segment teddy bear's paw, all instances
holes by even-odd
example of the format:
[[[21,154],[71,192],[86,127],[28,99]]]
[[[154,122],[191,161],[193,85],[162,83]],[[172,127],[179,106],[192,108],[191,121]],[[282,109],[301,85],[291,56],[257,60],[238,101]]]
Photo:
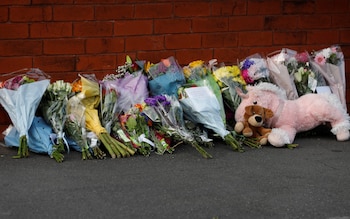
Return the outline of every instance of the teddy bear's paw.
[[[241,122],[237,122],[235,125],[234,130],[235,132],[240,133],[241,133],[244,128],[244,124]]]
[[[336,135],[337,140],[340,141],[347,141],[350,137],[350,132],[347,130],[341,130],[343,131],[339,131]]]
[[[259,142],[260,144],[261,145],[266,145],[268,141],[268,139],[266,138],[262,138],[262,140],[261,138]]]
[[[268,142],[273,146],[278,147],[282,147],[286,145],[291,143],[288,137],[288,135],[285,131],[281,129],[275,128],[276,129],[272,129],[272,131],[268,136]]]

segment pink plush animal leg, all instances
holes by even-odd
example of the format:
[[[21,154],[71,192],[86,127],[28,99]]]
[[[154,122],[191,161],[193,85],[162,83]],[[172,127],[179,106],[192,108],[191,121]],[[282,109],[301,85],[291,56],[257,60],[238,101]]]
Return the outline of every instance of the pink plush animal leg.
[[[286,144],[290,144],[293,143],[294,140],[297,132],[295,128],[288,126],[282,126],[278,128],[273,128],[271,132],[268,136],[268,142],[272,145],[276,147],[282,147],[286,145]]]

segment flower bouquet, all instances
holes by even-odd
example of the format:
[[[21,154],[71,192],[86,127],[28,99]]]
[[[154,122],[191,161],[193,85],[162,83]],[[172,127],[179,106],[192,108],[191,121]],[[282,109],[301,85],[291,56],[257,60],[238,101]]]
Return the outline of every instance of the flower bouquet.
[[[115,75],[111,74],[112,75],[106,75],[100,83],[100,115],[99,113],[101,123],[103,127],[107,130],[108,133],[111,133],[111,128],[116,120],[117,118],[117,101],[118,97],[117,84],[117,79]]]
[[[188,119],[196,123],[203,124],[205,128],[209,129],[213,131],[221,137],[227,144],[231,146],[233,150],[239,151],[243,151],[243,150],[240,144],[235,138],[232,133],[227,130],[223,121],[220,115],[220,105],[216,97],[212,91],[206,86],[201,86],[195,87],[184,88],[180,90],[180,102],[184,112],[184,116]]]
[[[345,67],[344,56],[341,50],[340,46],[334,45],[333,46],[317,51],[313,53],[310,62],[312,67],[315,72],[319,72],[324,78],[330,87],[331,91],[338,97],[342,104],[345,110],[346,108],[346,88]]]
[[[309,55],[306,51],[301,53],[297,53],[295,56],[288,59],[285,64],[286,64],[289,74],[294,76],[294,81],[299,96],[301,96],[308,93],[315,93],[317,85],[321,84],[321,80],[323,80],[323,77],[317,77],[318,74],[316,74],[313,72],[309,63]]]
[[[64,129],[67,134],[67,136],[74,140],[81,149],[82,157],[83,160],[90,159],[94,158],[90,152],[90,148],[88,144],[86,131],[85,124],[85,115],[84,117],[85,107],[81,103],[77,96],[73,96],[68,100],[67,111],[67,116]],[[105,154],[98,148],[95,148],[93,152],[94,152],[95,157],[101,159],[105,158]]]
[[[183,111],[181,106],[179,102],[175,96],[163,95],[156,95],[158,96],[150,97],[145,99],[146,106],[143,112],[147,117],[153,121],[152,126],[158,133],[162,133],[166,135],[171,137],[174,141],[187,143],[194,147],[204,158],[213,158],[210,154],[201,147],[195,139],[191,132],[186,129],[183,119]],[[157,149],[161,151],[167,150],[171,154],[176,146],[170,147],[169,144],[163,144],[159,146],[164,148],[163,149]]]
[[[78,97],[85,108],[85,120],[86,128],[94,132],[99,139],[103,144],[112,158],[128,157],[134,155],[135,151],[131,149],[119,141],[112,137],[107,131],[101,124],[97,108],[99,104],[100,94],[99,85],[94,75],[80,75],[80,77],[82,88],[81,92],[77,94]]]
[[[34,116],[33,121],[28,131],[27,142],[29,146],[29,150],[33,152],[42,154],[47,153],[50,157],[54,157],[58,156],[59,160],[63,159],[63,155],[59,153],[54,153],[53,144],[49,136],[53,131],[50,125],[46,123],[46,122],[42,117]],[[20,138],[20,134],[14,126],[10,125],[3,133],[5,137],[4,138],[5,145],[10,146],[14,146],[18,147],[19,145],[18,139]]]
[[[209,88],[215,96],[220,106],[220,110],[219,112],[222,120],[226,125],[226,117],[224,107],[223,100],[220,88],[215,79],[213,75],[209,66],[205,64],[205,62],[201,60],[197,60],[190,63],[186,66],[183,67],[183,71],[186,79],[186,86],[205,86]]]
[[[145,156],[149,156],[152,151],[153,151],[155,146],[152,140],[148,139],[148,137],[151,137],[150,127],[148,126],[146,118],[141,113],[143,107],[139,104],[135,104],[135,106],[131,108],[124,114],[119,116],[120,128],[125,132],[123,132],[128,139],[132,146],[132,148],[135,148],[141,155]],[[125,137],[121,139],[123,140],[125,138]],[[119,133],[120,135],[120,130]]]
[[[117,111],[120,112],[126,112],[137,103],[142,103],[144,99],[148,97],[149,96],[148,85],[148,81],[147,76],[143,74],[143,70],[137,70],[139,71],[131,72],[126,72],[124,76],[117,79],[116,83],[118,90],[117,107]]]
[[[45,92],[39,105],[39,110],[41,114],[47,123],[50,124],[54,132],[54,133],[50,135],[51,138],[54,143],[55,159],[58,162],[62,162],[64,157],[61,153],[65,151],[65,144],[69,150],[69,146],[64,136],[64,126],[66,119],[66,115],[67,115],[66,111],[68,100],[71,94],[72,88],[70,84],[62,80],[58,80],[48,86]]]
[[[269,82],[269,71],[267,67],[266,59],[262,58],[259,54],[255,54],[253,55],[248,57],[242,61],[241,61],[239,66],[240,66],[242,76],[247,84],[255,84],[261,82]]]
[[[221,88],[222,94],[224,101],[229,108],[232,112],[235,112],[241,101],[241,97],[236,93],[236,89],[237,87],[241,89],[241,90],[245,90],[246,83],[241,74],[241,72],[238,66],[223,66],[214,70],[213,73],[214,77],[217,79],[218,83]]]
[[[174,58],[175,57],[170,57],[166,59],[162,59],[159,63],[151,65],[145,69],[149,79],[148,80],[149,89],[151,96],[162,95],[162,94],[173,95],[177,96],[177,92],[178,88],[182,86],[185,82],[185,80],[182,69]]]
[[[0,102],[8,114],[14,126],[19,133],[19,143],[18,154],[13,158],[21,158],[29,156],[28,142],[27,141],[28,131],[34,119],[35,113],[37,109],[41,99],[47,87],[50,83],[50,81],[43,71],[37,69],[31,69],[24,74],[21,74],[7,80],[3,83],[0,89]],[[11,75],[17,74],[23,70],[9,74]]]
[[[269,68],[271,82],[275,84],[282,89],[286,91],[287,97],[288,99],[293,100],[291,99],[296,99],[299,97],[298,94],[294,81],[294,76],[289,74],[289,72],[286,64],[290,58],[295,56],[297,53],[296,51],[284,48],[282,50],[274,52],[268,55],[266,60],[267,62],[268,70]]]

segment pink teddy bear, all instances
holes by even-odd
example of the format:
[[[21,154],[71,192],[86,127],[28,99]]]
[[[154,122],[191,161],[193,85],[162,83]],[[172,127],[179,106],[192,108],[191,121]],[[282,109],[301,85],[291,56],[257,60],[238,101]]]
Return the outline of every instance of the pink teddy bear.
[[[350,135],[350,117],[336,96],[332,94],[306,94],[294,100],[288,100],[285,91],[273,84],[269,83],[261,83],[254,86],[247,86],[247,94],[243,93],[240,89],[236,89],[238,95],[241,97],[242,101],[237,109],[235,113],[235,119],[237,122],[244,121],[244,117],[245,107],[249,105],[256,104],[269,109],[273,111],[274,115],[273,117],[267,120],[267,127],[273,128],[268,137],[268,142],[275,147],[280,147],[288,144],[292,144],[295,138],[296,133],[304,131],[310,130],[328,121],[332,127],[331,131],[336,137],[338,141],[345,141],[349,139]]]

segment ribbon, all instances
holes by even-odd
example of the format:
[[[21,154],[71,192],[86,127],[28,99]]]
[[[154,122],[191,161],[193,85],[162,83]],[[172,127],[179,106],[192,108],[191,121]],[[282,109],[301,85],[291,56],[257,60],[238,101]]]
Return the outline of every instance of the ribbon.
[[[139,143],[140,142],[144,142],[152,146],[153,149],[155,149],[155,144],[150,140],[145,137],[145,134],[141,134],[138,138]]]
[[[50,138],[51,142],[55,145],[57,144],[57,139],[63,139],[64,145],[65,147],[66,145],[67,150],[67,154],[68,152],[69,154],[70,150],[68,142],[65,137],[65,133],[64,132],[60,132],[59,134],[52,133],[50,134]]]

